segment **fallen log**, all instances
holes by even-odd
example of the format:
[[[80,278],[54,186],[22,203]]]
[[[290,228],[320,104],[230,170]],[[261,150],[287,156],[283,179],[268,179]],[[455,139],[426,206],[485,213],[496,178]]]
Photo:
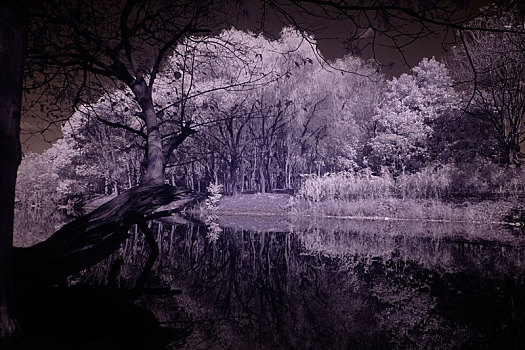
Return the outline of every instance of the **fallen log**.
[[[27,248],[14,248],[14,270],[17,285],[26,287],[41,284],[49,285],[63,280],[70,275],[92,266],[101,261],[119,248],[128,236],[128,232],[133,224],[144,224],[146,217],[151,216],[156,209],[177,200],[185,203],[184,199],[190,198],[190,191],[178,189],[168,185],[141,185],[125,192],[86,215],[66,224],[45,241]]]

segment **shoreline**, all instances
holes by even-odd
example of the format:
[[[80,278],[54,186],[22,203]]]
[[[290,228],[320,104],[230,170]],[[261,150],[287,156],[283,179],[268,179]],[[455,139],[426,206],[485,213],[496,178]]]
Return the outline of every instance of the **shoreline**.
[[[525,227],[525,222],[497,221],[487,221],[440,219],[422,218],[404,218],[392,217],[370,216],[348,216],[326,215],[299,214],[295,213],[278,213],[264,212],[260,213],[248,212],[222,211],[217,211],[216,215],[220,216],[239,217],[274,217],[276,216],[280,218],[290,217],[297,218],[331,219],[343,220],[366,221],[382,221],[405,222],[421,222],[440,223],[463,224],[472,224],[477,225],[481,224],[488,225],[500,225],[521,228]]]
[[[516,228],[525,228],[525,207],[519,199],[465,201],[456,203],[432,199],[399,199],[395,198],[347,200],[338,201],[308,202],[286,194],[242,194],[235,196],[223,196],[215,213],[221,216],[283,216],[339,219],[344,220],[427,222],[469,224],[480,224],[503,225]],[[205,213],[205,209],[201,209],[202,213]]]
[[[276,193],[239,194],[235,196],[224,196],[220,199],[215,215],[222,216],[249,216],[260,217],[265,216],[319,218],[346,220],[377,221],[432,222],[441,223],[502,225],[517,228],[525,228],[525,206],[520,198],[506,199],[454,199],[450,201],[445,201],[437,199],[402,199],[389,197],[383,198],[347,200],[331,200],[315,202],[297,198],[288,194]],[[97,197],[95,201],[88,202],[84,209],[90,209],[110,200],[115,196]],[[197,204],[192,211],[198,215],[204,215],[207,210]]]

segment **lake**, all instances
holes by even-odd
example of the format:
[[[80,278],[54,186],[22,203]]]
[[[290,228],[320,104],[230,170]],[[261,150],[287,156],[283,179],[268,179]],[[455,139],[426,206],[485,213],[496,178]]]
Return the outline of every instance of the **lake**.
[[[188,335],[171,343],[167,348],[180,349],[436,349],[524,348],[525,341],[525,240],[516,232],[497,226],[483,226],[377,221],[319,220],[304,218],[249,216],[219,218],[215,225],[208,226],[190,221],[166,219],[149,225],[159,244],[160,252],[146,287],[180,290],[181,294],[167,293],[150,293],[134,299],[136,305],[153,313],[163,327],[186,330]],[[121,250],[91,269],[71,278],[70,284],[106,285],[109,267],[119,256],[125,261],[116,280],[121,288],[132,288],[148,257],[147,245],[140,231],[134,229]]]

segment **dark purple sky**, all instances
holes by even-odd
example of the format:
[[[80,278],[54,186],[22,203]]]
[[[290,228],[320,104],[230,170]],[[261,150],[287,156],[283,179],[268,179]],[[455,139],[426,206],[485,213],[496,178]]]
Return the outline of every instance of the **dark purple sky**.
[[[403,73],[409,72],[411,67],[417,65],[423,57],[430,57],[434,56],[440,60],[446,53],[446,47],[450,45],[453,40],[452,29],[447,35],[444,28],[427,24],[429,28],[436,33],[417,40],[402,49],[403,54],[397,49],[392,47],[392,42],[383,37],[379,36],[374,47],[376,52],[372,52],[370,45],[360,52],[353,51],[355,55],[367,59],[374,57],[382,66],[382,70],[388,77],[397,76]],[[314,14],[306,16],[297,16],[299,27],[305,29],[316,38],[319,49],[327,60],[331,60],[341,57],[352,52],[349,44],[345,42],[354,34],[354,25],[352,21],[344,18],[335,20],[327,19],[322,9],[316,6],[306,7]],[[241,29],[247,29],[258,32],[262,30],[260,20],[262,11],[259,0],[244,0],[258,5],[250,8],[246,15],[236,19],[237,27]],[[267,7],[265,14],[264,32],[277,37],[281,28],[288,23],[282,14],[277,14]],[[451,0],[450,3],[455,4],[463,3],[461,7],[453,18],[457,19],[470,15],[488,2],[483,0],[463,1],[457,1]],[[352,44],[364,46],[367,40],[366,36],[371,37],[372,30],[368,29],[362,39]],[[375,27],[383,29],[385,27],[374,18],[375,14],[369,11],[370,19]],[[414,30],[419,29],[418,23],[406,27]]]

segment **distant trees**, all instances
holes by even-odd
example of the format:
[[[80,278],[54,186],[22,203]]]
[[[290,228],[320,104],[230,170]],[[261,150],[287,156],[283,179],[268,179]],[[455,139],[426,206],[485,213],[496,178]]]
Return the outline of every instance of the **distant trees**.
[[[139,183],[141,164],[144,154],[144,143],[142,139],[120,127],[113,127],[107,124],[123,124],[128,122],[123,110],[130,108],[120,104],[121,112],[113,100],[120,95],[120,91],[110,96],[105,95],[95,104],[81,106],[62,126],[63,138],[55,142],[52,147],[40,154],[29,154],[24,157],[18,170],[17,185],[17,198],[26,207],[39,207],[51,205],[66,204],[71,197],[98,193],[107,194],[117,194],[122,190],[131,188]]]
[[[319,84],[317,88],[320,92],[325,94],[321,110],[317,112],[324,119],[326,134],[320,145],[321,155],[323,159],[321,170],[330,172],[342,170],[355,171],[365,166],[363,160],[366,155],[366,146],[371,136],[370,131],[376,127],[375,109],[382,97],[384,81],[384,77],[373,63],[365,62],[358,58],[350,55],[334,62],[332,70],[323,69],[317,73]]]
[[[199,132],[195,139],[184,145],[170,159],[170,153],[164,154],[168,169],[170,182],[204,189],[209,182],[221,181],[229,193],[247,190],[269,191],[278,188],[296,187],[301,173],[356,169],[364,156],[364,145],[367,139],[375,103],[379,100],[383,78],[374,66],[352,56],[330,63],[320,60],[312,49],[314,39],[287,27],[278,39],[273,41],[257,35],[236,30],[224,31],[216,38],[183,42],[177,50],[185,55],[172,55],[157,76],[157,82],[152,92],[161,138],[168,139],[188,125]],[[90,191],[109,194],[136,185],[145,166],[141,159],[147,144],[147,125],[136,111],[139,107],[130,89],[123,87],[102,95],[96,102],[81,106],[63,126],[64,140],[52,148],[56,152],[67,152],[69,163],[58,171],[63,189],[67,183],[73,188],[75,182],[88,182]]]
[[[188,125],[197,132],[196,136],[178,145],[174,152],[164,154],[168,169],[164,180],[202,191],[210,182],[223,184],[225,191],[236,194],[241,191],[271,191],[275,189],[293,189],[299,186],[302,174],[321,174],[341,171],[377,173],[387,170],[395,178],[404,173],[414,173],[434,162],[461,160],[458,154],[471,145],[464,142],[457,143],[460,136],[470,140],[480,124],[458,126],[460,100],[446,66],[435,59],[424,59],[408,74],[386,81],[375,65],[350,55],[333,62],[320,61],[311,48],[315,40],[287,27],[276,41],[261,36],[236,30],[228,30],[202,41],[190,39],[177,49],[185,56],[173,55],[159,72],[152,94],[161,138],[168,139]],[[63,127],[64,139],[53,147],[53,154],[64,152],[70,154],[61,161],[66,165],[56,171],[62,192],[74,193],[75,183],[89,183],[87,193],[115,193],[138,184],[145,167],[143,156],[147,145],[146,124],[136,112],[138,104],[130,90],[124,87],[102,95],[97,102],[81,106]]]
[[[297,116],[297,112],[301,107],[305,107],[308,91],[314,87],[310,84],[305,84],[308,75],[314,76],[321,63],[315,60],[315,56],[310,47],[311,43],[316,43],[313,39],[291,28],[283,28],[279,39],[271,42],[267,53],[263,56],[263,60],[272,64],[277,75],[277,79],[271,84],[267,84],[254,93],[260,105],[256,114],[249,124],[249,134],[252,140],[250,163],[246,166],[249,172],[248,187],[264,193],[277,187],[282,188],[284,184],[284,180],[290,176],[287,172],[294,172],[293,168],[289,164],[287,169],[286,164],[287,151],[293,141],[289,136],[294,126],[290,124]],[[304,96],[297,97],[297,89],[302,89]]]
[[[52,162],[51,152],[47,151],[42,154],[29,154],[25,156],[18,170],[17,183],[17,193],[16,197],[18,201],[29,207],[55,206],[56,192],[58,185],[59,178],[55,168]]]
[[[226,190],[235,193],[240,190],[256,190],[264,192],[278,188],[292,188],[297,185],[299,174],[306,172],[335,171],[339,169],[354,169],[357,163],[358,154],[362,151],[358,141],[370,115],[379,92],[378,85],[382,80],[375,67],[351,56],[329,64],[318,59],[310,47],[315,45],[314,39],[294,30],[288,28],[283,30],[279,39],[272,42],[258,36],[257,54],[264,66],[272,69],[267,73],[274,78],[259,86],[245,86],[241,89],[226,89],[203,96],[203,104],[206,108],[206,118],[212,123],[207,127],[202,127],[197,137],[209,152],[221,156],[219,160],[213,157],[207,167],[215,169],[214,180],[218,175],[226,185]]]
[[[85,192],[94,191],[108,194],[112,193],[117,194],[122,190],[137,186],[140,180],[141,162],[144,158],[145,148],[145,141],[136,135],[122,127],[116,127],[111,125],[125,125],[139,129],[138,120],[130,120],[130,116],[124,113],[124,109],[129,108],[121,103],[117,104],[112,100],[116,97],[105,95],[95,105],[83,106],[66,122],[62,128],[64,139],[69,144],[69,150],[72,154],[69,168],[61,171],[70,171],[70,178],[74,178],[79,183],[84,183]]]
[[[226,192],[257,191],[264,192],[279,189],[296,189],[300,184],[302,174],[321,174],[343,171],[379,174],[385,170],[396,179],[403,174],[415,173],[432,164],[475,161],[477,157],[491,157],[492,139],[487,134],[488,127],[471,115],[461,115],[462,101],[446,66],[434,58],[424,59],[409,73],[386,81],[375,65],[352,56],[347,56],[334,62],[325,62],[314,53],[315,39],[290,28],[285,28],[277,40],[269,40],[263,36],[231,29],[203,39],[189,38],[181,43],[159,71],[151,94],[162,140],[168,140],[190,125],[196,136],[187,141],[184,135],[170,153],[165,150],[164,161],[168,168],[163,180],[203,191],[209,183],[221,183]],[[58,195],[54,201],[64,201],[70,193],[116,193],[139,184],[142,173],[147,172],[147,124],[137,112],[140,107],[129,87],[124,87],[104,93],[96,102],[83,105],[63,126],[64,139],[43,156],[61,160],[61,164],[42,175],[57,180]],[[31,156],[24,161],[20,181],[30,181],[23,174],[28,160],[35,164],[37,156]]]
[[[261,35],[232,29],[223,31],[215,36],[195,37],[188,32],[173,45],[171,55],[163,54],[163,64],[158,66],[148,88],[156,125],[144,120],[143,107],[131,85],[117,83],[114,89],[103,92],[96,102],[82,105],[63,128],[71,155],[67,166],[58,171],[62,191],[73,193],[75,181],[88,181],[92,191],[109,194],[137,185],[142,175],[149,171],[150,131],[156,129],[162,144],[162,169],[168,167],[168,174],[162,174],[163,180],[201,190],[211,182],[221,182],[227,192],[254,191],[266,192],[277,188],[292,189],[298,186],[301,174],[369,170],[376,174],[386,170],[395,177],[405,173],[414,173],[433,162],[462,161],[490,154],[490,138],[475,140],[483,124],[467,122],[472,116],[460,116],[461,101],[447,67],[435,59],[424,59],[408,74],[386,81],[376,66],[353,56],[347,56],[334,62],[325,62],[317,53],[314,37],[286,27],[277,40],[270,40]],[[488,115],[496,133],[505,131],[497,138],[503,148],[516,150],[523,122],[518,122],[522,80],[515,75],[502,73],[503,65],[499,71],[507,83],[513,82],[499,99],[495,96],[497,85],[490,85],[491,74],[487,67],[475,71],[479,78],[472,103],[477,114]],[[471,156],[475,142],[489,146]],[[505,67],[519,73],[520,66],[505,61]],[[480,49],[471,39],[472,61]],[[512,62],[519,62],[522,52],[516,49]],[[500,108],[494,102],[513,101]],[[185,138],[197,132],[197,137],[188,142]],[[463,69],[454,76],[468,77]],[[500,34],[484,34],[491,39]],[[479,56],[480,64],[488,60]]]
[[[243,163],[243,158],[252,151],[249,136],[249,129],[253,119],[260,112],[262,105],[258,91],[268,84],[272,84],[282,73],[276,70],[274,63],[268,56],[272,44],[262,36],[231,29],[220,33],[219,38],[224,42],[229,42],[228,47],[213,42],[199,47],[196,55],[206,57],[206,63],[197,65],[194,71],[195,89],[201,93],[192,102],[195,106],[201,126],[199,130],[198,141],[208,155],[195,153],[192,163],[192,177],[195,172],[195,162],[197,161],[206,168],[210,177],[216,178],[220,167],[223,172],[223,180],[228,191],[235,193],[244,187],[243,181],[246,169]]]
[[[444,64],[432,59],[424,58],[417,66],[412,69],[412,75],[404,74],[387,82],[384,95],[384,99],[377,109],[375,134],[370,138],[370,145],[369,164],[378,171],[380,166],[386,166],[392,174],[397,175],[406,171],[414,172],[426,165],[432,158],[431,141],[434,131],[434,127],[440,118],[442,119],[450,115],[459,108],[459,99],[452,86],[453,82]]]
[[[223,162],[228,170],[227,174],[228,180],[228,190],[235,194],[238,192],[239,172],[242,165],[242,159],[245,157],[248,150],[248,124],[253,116],[258,105],[251,97],[244,94],[238,94],[239,100],[233,100],[231,101],[210,99],[207,108],[213,109],[217,121],[207,128],[204,128],[202,134],[200,135],[205,146],[213,156],[217,155],[219,159]]]
[[[169,179],[199,187],[204,182],[221,179],[228,191],[251,190],[267,191],[276,188],[293,188],[300,173],[352,170],[370,167],[377,172],[384,166],[395,175],[418,170],[437,156],[449,141],[436,127],[446,114],[451,114],[457,101],[445,68],[435,60],[424,60],[412,73],[391,81],[385,86],[377,67],[350,56],[328,66],[315,52],[315,42],[312,37],[292,29],[284,29],[279,40],[271,41],[261,36],[230,30],[215,36],[192,36],[210,31],[212,5],[165,0],[151,6],[132,1],[124,1],[105,13],[103,0],[95,0],[88,5],[80,2],[75,5],[51,1],[31,14],[40,20],[31,24],[30,68],[41,70],[43,74],[31,75],[33,85],[52,83],[49,78],[57,73],[66,90],[75,91],[74,100],[78,102],[102,96],[95,104],[85,106],[81,112],[91,120],[77,138],[93,138],[99,142],[74,159],[79,162],[76,175],[103,178],[105,193],[132,186],[139,179],[161,183],[166,181],[165,168],[169,166]],[[352,38],[359,39],[361,25],[368,26],[375,33],[419,36],[391,23],[384,28],[362,15],[369,11],[343,4],[319,4],[353,21],[357,28]],[[369,10],[399,12],[424,27],[433,21],[431,11],[412,7],[408,13],[401,8],[384,9],[382,4]],[[517,151],[516,131],[506,131],[506,136],[497,137],[513,155]],[[181,153],[175,150],[199,129],[204,137],[192,141]],[[522,125],[514,120],[495,129],[511,130],[510,125]],[[62,38],[57,46],[51,44],[58,32]],[[175,22],[164,13],[179,13]],[[395,36],[388,36],[393,43],[402,44]],[[285,8],[272,1],[272,8]],[[182,164],[182,169],[173,169],[174,164]],[[145,158],[138,166],[141,151]],[[448,10],[444,5],[436,13]],[[380,108],[374,108],[382,98]]]
[[[520,146],[525,140],[525,34],[522,14],[517,10],[504,11],[497,8],[485,9],[484,15],[472,21],[471,26],[495,30],[491,32],[465,31],[462,45],[455,46],[454,52],[454,59],[451,63],[455,68],[454,72],[464,91],[469,105],[469,112],[480,118],[486,118],[490,123],[492,134],[498,142],[501,162],[510,165],[520,165],[523,161],[523,157],[520,151]],[[511,30],[515,32],[500,32],[505,30]]]

